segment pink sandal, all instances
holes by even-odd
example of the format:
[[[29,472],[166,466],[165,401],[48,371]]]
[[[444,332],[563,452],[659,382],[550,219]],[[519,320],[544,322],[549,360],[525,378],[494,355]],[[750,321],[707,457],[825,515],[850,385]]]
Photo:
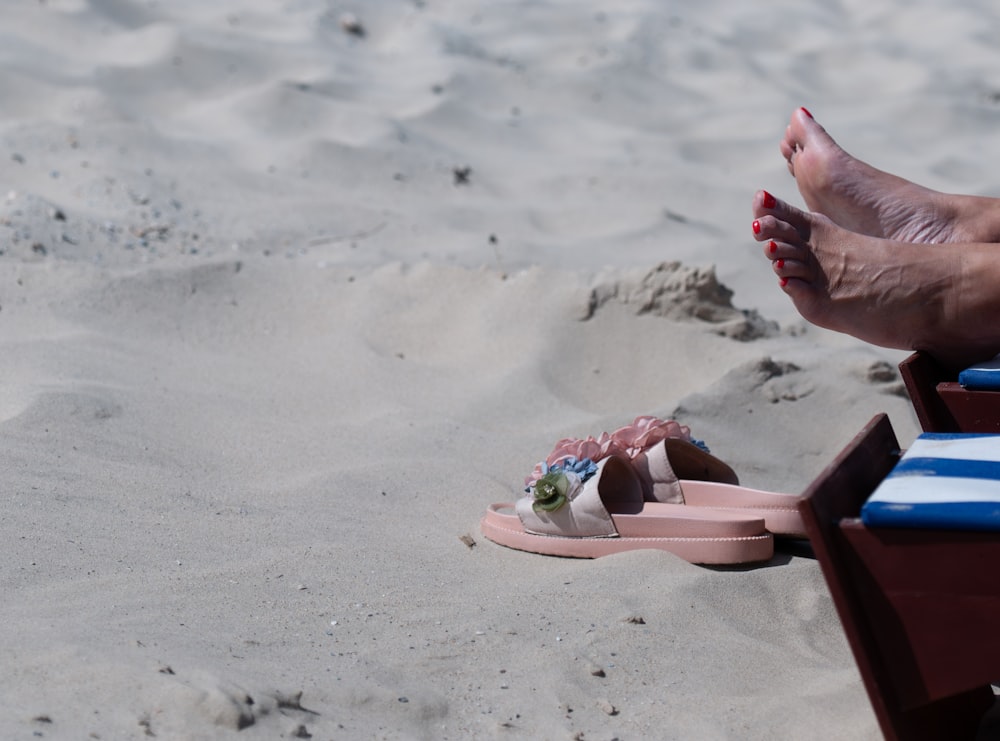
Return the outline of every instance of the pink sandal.
[[[593,558],[635,549],[658,549],[670,552],[692,563],[709,564],[734,564],[765,561],[773,556],[773,538],[760,517],[745,514],[704,509],[687,505],[644,501],[641,481],[627,458],[611,455],[598,462],[585,478],[572,471],[555,469],[539,478],[531,494],[512,504],[493,504],[481,521],[482,533],[490,540],[508,547],[540,554],[584,558]]]
[[[806,538],[805,527],[797,506],[799,495],[764,491],[740,486],[737,475],[729,466],[693,443],[677,438],[667,438],[637,455],[632,462],[643,485],[646,500],[685,505],[730,512],[739,512],[764,519],[768,530],[776,535],[798,538]]]
[[[637,548],[660,548],[696,563],[742,563],[769,559],[773,552],[773,534],[805,538],[805,529],[797,507],[798,496],[740,487],[736,472],[690,436],[690,430],[674,421],[641,416],[630,425],[596,438],[562,440],[525,481],[528,495],[514,504],[493,504],[480,522],[484,536],[505,546],[543,554],[591,558]]]

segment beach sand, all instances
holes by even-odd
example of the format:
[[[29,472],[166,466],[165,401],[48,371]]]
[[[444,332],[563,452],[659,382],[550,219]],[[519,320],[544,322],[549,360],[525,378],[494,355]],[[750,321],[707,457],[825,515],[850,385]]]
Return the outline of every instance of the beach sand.
[[[588,561],[551,558],[505,549],[482,538],[478,522],[489,503],[516,499],[524,477],[558,439],[615,429],[643,413],[678,418],[755,488],[799,493],[877,412],[887,412],[904,446],[919,429],[894,367],[905,356],[803,324],[750,236],[750,198],[759,187],[802,204],[776,146],[792,109],[805,104],[847,148],[872,163],[941,190],[995,194],[1000,80],[994,61],[998,11],[977,3],[935,4],[778,2],[765,13],[740,3],[448,2],[21,0],[0,8],[0,174],[0,411],[3,445],[0,737],[47,738],[724,739],[878,739],[877,724],[817,563],[802,546],[782,547],[766,566],[708,569],[653,550]]]

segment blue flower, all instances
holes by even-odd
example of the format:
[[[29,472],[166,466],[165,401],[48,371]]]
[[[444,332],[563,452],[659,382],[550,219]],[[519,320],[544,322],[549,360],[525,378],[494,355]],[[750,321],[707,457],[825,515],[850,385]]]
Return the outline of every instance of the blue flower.
[[[705,442],[697,439],[691,438],[690,442],[702,450],[707,453],[711,452],[709,448]]]
[[[579,459],[571,456],[563,459],[557,463],[550,466],[547,462],[543,461],[536,467],[540,474],[539,479],[525,487],[525,492],[532,493],[532,489],[537,487],[537,482],[549,474],[570,473],[574,474],[581,484],[597,473],[598,468],[596,463],[589,458]]]
[[[580,477],[581,483],[584,482],[597,473],[597,465],[589,458],[578,459],[574,457],[568,457],[556,464],[561,470],[573,472]]]

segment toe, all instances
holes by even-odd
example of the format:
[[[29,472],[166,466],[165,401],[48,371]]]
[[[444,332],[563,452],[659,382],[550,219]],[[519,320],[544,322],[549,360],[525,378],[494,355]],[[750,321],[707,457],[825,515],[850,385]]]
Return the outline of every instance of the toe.
[[[761,246],[765,257],[773,262],[780,259],[787,260],[805,261],[808,256],[808,251],[806,247],[800,244],[792,244],[785,242],[776,241],[772,239]]]
[[[794,278],[802,280],[809,281],[812,276],[807,263],[796,259],[790,259],[780,258],[772,261],[772,269],[777,276],[786,280]]]
[[[759,216],[765,214],[774,212],[778,205],[778,199],[765,190],[760,190],[755,193],[753,201],[753,211],[755,216]]]
[[[796,144],[792,136],[791,129],[790,126],[786,128],[785,135],[779,145],[782,155],[788,162],[790,167],[792,157],[796,150]]]
[[[790,245],[798,245],[803,243],[804,239],[797,228],[789,222],[769,214],[764,214],[752,222],[752,230],[755,240],[763,242],[774,241],[780,243],[784,242]]]
[[[806,109],[800,107],[792,115],[785,138],[798,151],[804,150],[807,146],[822,145],[830,138],[824,127],[816,121]]]
[[[800,240],[808,240],[812,229],[812,215],[801,210],[782,200],[771,195],[765,191],[758,191],[753,200],[753,213],[757,220],[764,224],[764,217],[772,216],[778,221],[786,222],[796,231],[800,239],[787,239],[787,230],[783,229],[777,232],[768,234],[759,234],[755,229],[755,234],[761,239],[783,239],[797,244]]]

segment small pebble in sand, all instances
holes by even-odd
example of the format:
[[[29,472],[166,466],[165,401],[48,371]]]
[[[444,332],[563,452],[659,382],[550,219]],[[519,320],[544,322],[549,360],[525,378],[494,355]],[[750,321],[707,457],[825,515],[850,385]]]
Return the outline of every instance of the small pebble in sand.
[[[608,715],[613,716],[618,714],[618,709],[611,703],[607,699],[603,699],[598,701],[597,706],[604,712]]]
[[[345,13],[340,16],[339,25],[344,32],[359,38],[364,38],[366,34],[366,30],[360,20],[353,13]]]

